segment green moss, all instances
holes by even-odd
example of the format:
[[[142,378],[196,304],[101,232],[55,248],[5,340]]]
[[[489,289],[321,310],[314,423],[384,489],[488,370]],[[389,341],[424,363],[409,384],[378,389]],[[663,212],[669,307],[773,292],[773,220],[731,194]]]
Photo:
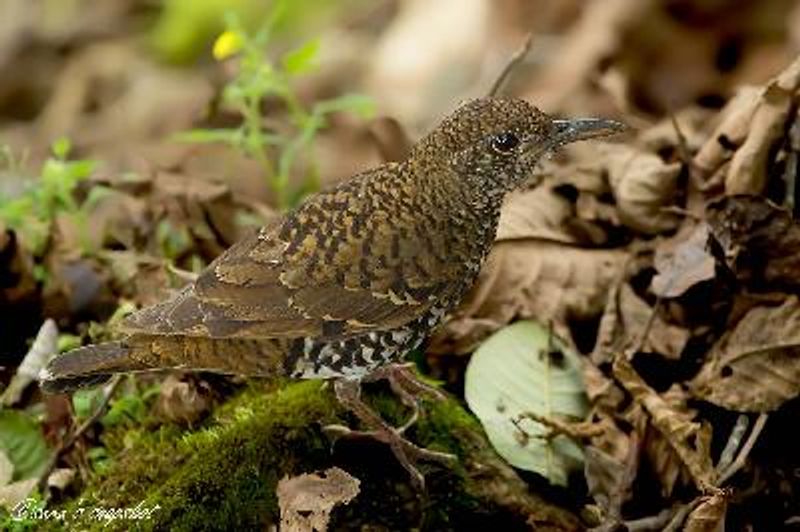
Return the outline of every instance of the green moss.
[[[268,392],[254,385],[218,408],[209,424],[190,433],[175,428],[139,429],[109,435],[105,444],[115,459],[109,471],[89,484],[79,499],[66,504],[66,509],[88,508],[82,520],[68,522],[69,529],[124,530],[262,530],[279,520],[275,488],[281,477],[338,465],[361,480],[361,492],[351,504],[335,509],[332,529],[345,530],[367,526],[396,530],[419,528],[429,530],[456,530],[471,526],[499,526],[505,530],[522,527],[527,516],[543,508],[566,524],[573,520],[529,495],[525,484],[490,449],[477,422],[455,400],[425,403],[425,414],[409,433],[409,438],[427,447],[453,453],[459,457],[459,464],[453,468],[424,464],[428,491],[424,497],[408,484],[408,477],[385,445],[370,441],[348,440],[332,445],[321,429],[326,423],[357,425],[342,409],[329,388],[318,382],[299,382]],[[97,522],[89,512],[93,507],[131,508],[140,503],[143,508],[159,507],[150,520]],[[388,420],[400,422],[409,412],[381,388],[370,387],[369,398]]]

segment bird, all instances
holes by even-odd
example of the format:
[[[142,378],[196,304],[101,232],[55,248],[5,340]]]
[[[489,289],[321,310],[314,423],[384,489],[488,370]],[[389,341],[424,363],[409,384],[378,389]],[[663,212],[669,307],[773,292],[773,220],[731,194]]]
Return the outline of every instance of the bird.
[[[473,285],[491,248],[505,195],[525,184],[534,186],[534,170],[542,158],[567,143],[613,134],[624,129],[623,123],[603,118],[557,119],[524,100],[510,97],[487,97],[465,102],[413,146],[406,159],[374,167],[306,198],[303,202],[226,250],[206,267],[195,280],[164,301],[134,312],[120,325],[119,340],[81,347],[53,358],[40,374],[41,389],[52,394],[100,384],[118,373],[175,368],[251,376],[333,380],[337,398],[371,429],[368,433],[387,444],[418,486],[424,481],[416,465],[419,460],[451,461],[452,456],[418,447],[402,436],[407,424],[400,428],[392,427],[359,398],[361,382],[385,377],[406,404],[413,405],[417,394],[435,391],[414,379],[403,362],[406,354],[420,346]]]

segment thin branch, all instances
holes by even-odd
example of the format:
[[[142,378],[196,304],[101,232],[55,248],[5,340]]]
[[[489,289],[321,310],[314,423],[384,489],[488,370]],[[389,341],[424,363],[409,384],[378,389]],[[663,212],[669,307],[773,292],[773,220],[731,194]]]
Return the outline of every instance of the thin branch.
[[[666,525],[670,523],[676,513],[682,509],[682,505],[665,509],[655,515],[647,517],[625,521],[623,523],[628,532],[635,532],[658,531],[663,530]]]
[[[635,354],[643,349],[645,345],[650,332],[657,316],[658,311],[662,301],[660,296],[658,296],[652,308],[649,316],[644,328],[636,345],[633,346],[630,351],[630,358],[632,358]],[[667,289],[671,288],[671,283],[667,285]]]
[[[494,82],[488,94],[491,97],[495,96],[501,91],[514,69],[516,69],[521,63],[529,52],[532,46],[534,38],[534,33],[530,32],[527,36],[523,44],[512,56],[504,68],[500,73]]]
[[[747,415],[741,414],[737,419],[722,453],[716,467],[717,473],[719,474],[731,465],[740,447],[745,434],[749,426],[749,419]]]
[[[86,431],[102,416],[112,397],[118,388],[122,381],[122,377],[117,374],[109,384],[105,386],[101,402],[92,414],[67,437],[56,450],[51,457],[39,478],[37,485],[40,491],[44,493],[47,484],[47,480],[57,464],[60,457],[71,448]]]
[[[702,501],[702,497],[696,497],[693,501],[678,508],[669,524],[663,528],[663,532],[677,532],[680,530],[690,513],[700,505]]]
[[[762,413],[758,417],[748,438],[745,442],[735,460],[719,476],[716,486],[720,486],[728,480],[740,470],[745,464],[748,456],[757,441],[760,434],[765,426],[768,419],[768,414]]]

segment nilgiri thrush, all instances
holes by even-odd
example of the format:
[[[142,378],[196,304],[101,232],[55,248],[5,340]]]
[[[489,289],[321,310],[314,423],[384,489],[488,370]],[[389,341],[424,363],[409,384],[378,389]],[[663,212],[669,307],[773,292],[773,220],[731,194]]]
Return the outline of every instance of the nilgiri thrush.
[[[166,368],[198,369],[240,375],[332,379],[338,397],[383,441],[389,443],[397,458],[419,483],[422,479],[413,463],[417,459],[447,457],[415,446],[368,408],[359,398],[360,381],[378,376],[390,377],[390,384],[407,402],[420,387],[395,367],[409,351],[417,347],[471,287],[494,240],[504,195],[530,178],[539,158],[563,144],[620,131],[623,125],[606,119],[555,119],[519,99],[483,98],[466,103],[414,146],[405,161],[378,166],[306,199],[302,204],[231,247],[210,264],[197,279],[168,300],[133,313],[123,324],[119,341],[81,347],[52,360],[39,377],[45,391],[57,392],[100,383],[115,373]]]

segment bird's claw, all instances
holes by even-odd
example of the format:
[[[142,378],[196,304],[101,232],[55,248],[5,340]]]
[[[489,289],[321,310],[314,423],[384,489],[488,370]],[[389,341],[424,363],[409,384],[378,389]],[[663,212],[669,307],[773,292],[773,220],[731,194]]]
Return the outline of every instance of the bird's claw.
[[[323,427],[323,431],[331,437],[353,439],[371,439],[387,444],[391,449],[398,461],[409,474],[413,485],[421,491],[425,489],[424,477],[420,471],[417,464],[421,461],[435,462],[445,466],[453,466],[457,461],[457,457],[452,454],[426,449],[418,446],[404,438],[401,432],[406,426],[400,429],[384,428],[366,431],[354,430],[339,424],[333,424]]]

